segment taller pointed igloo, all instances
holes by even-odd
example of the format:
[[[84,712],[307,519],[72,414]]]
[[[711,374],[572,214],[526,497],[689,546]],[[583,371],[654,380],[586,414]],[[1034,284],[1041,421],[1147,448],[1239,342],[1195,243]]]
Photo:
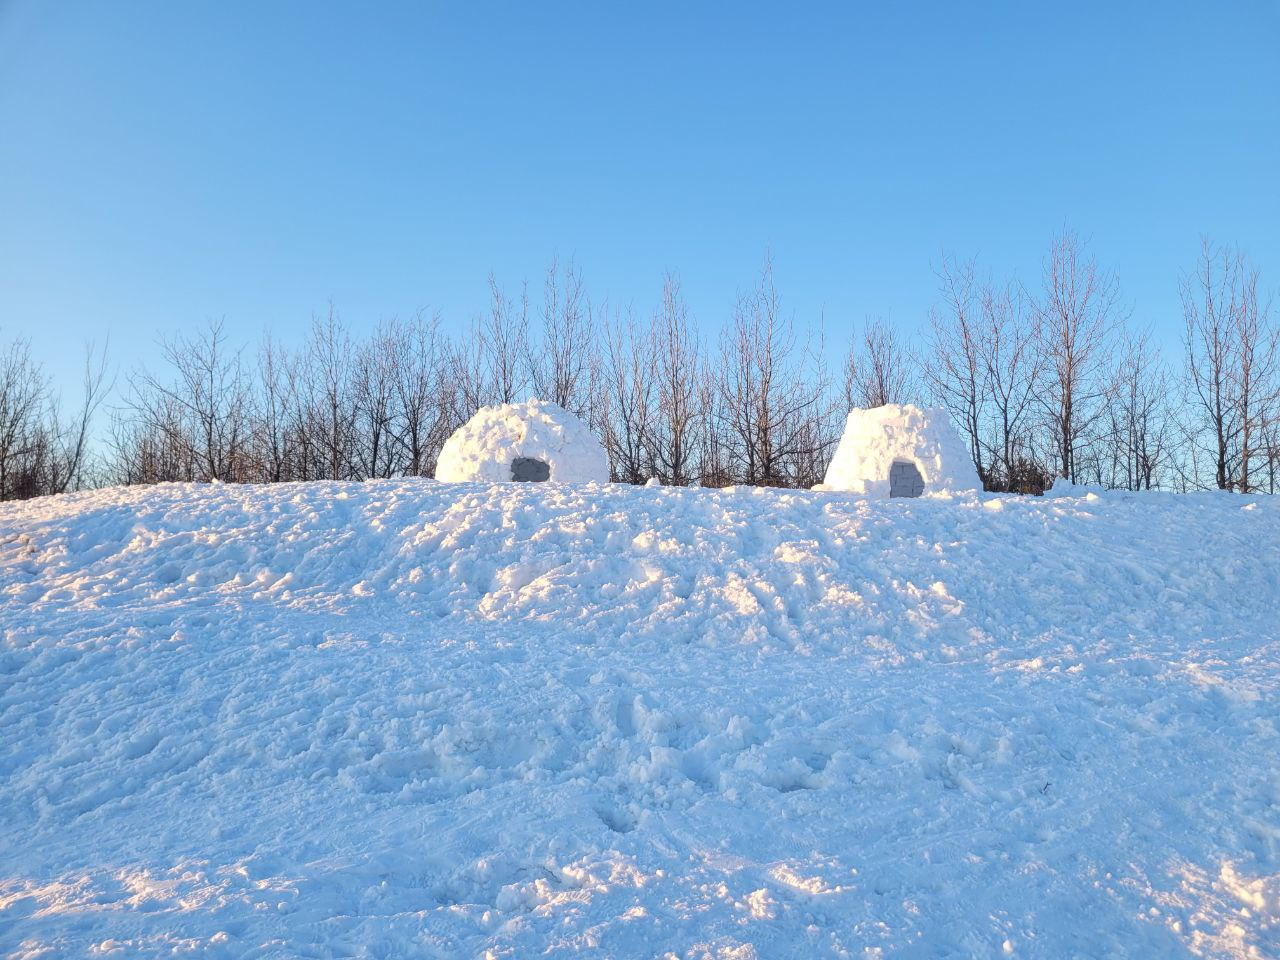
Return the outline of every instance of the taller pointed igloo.
[[[846,491],[874,498],[913,497],[950,494],[982,489],[967,448],[943,409],[920,409],[913,405],[888,404],[877,408],[851,410],[843,434],[826,474],[821,489]]]

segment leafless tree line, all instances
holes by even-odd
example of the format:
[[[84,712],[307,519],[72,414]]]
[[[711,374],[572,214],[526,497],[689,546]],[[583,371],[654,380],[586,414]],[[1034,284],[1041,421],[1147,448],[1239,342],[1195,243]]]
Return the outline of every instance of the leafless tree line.
[[[920,363],[925,395],[948,410],[967,440],[974,463],[987,489],[1035,492],[1059,475],[1075,482],[1129,490],[1213,488],[1243,492],[1276,492],[1280,461],[1280,332],[1269,303],[1260,295],[1258,272],[1240,254],[1203,243],[1198,267],[1181,280],[1184,331],[1180,361],[1170,363],[1155,346],[1149,330],[1134,327],[1122,302],[1116,272],[1102,268],[1078,236],[1068,232],[1054,239],[1038,285],[979,279],[973,261],[944,260],[940,270],[940,302],[932,313]]]
[[[222,321],[211,322],[196,335],[164,341],[162,373],[140,368],[129,379],[123,405],[114,420],[108,455],[108,480],[121,484],[172,481],[272,482],[385,478],[398,475],[431,475],[438,451],[454,425],[456,398],[444,389],[450,361],[463,362],[441,338],[435,317],[424,316],[381,324],[370,335],[357,341],[333,309],[313,321],[304,342],[292,351],[266,335],[251,353],[231,344]]]
[[[26,340],[16,340],[0,346],[0,501],[22,499],[65,492],[84,484],[93,416],[111,385],[107,379],[106,348],[97,351],[91,346],[86,350],[80,400],[67,415],[48,375],[32,357]]]
[[[1183,279],[1182,292],[1187,376],[1183,384],[1186,418],[1182,427],[1188,453],[1186,470],[1199,482],[1207,477],[1219,489],[1247,492],[1275,492],[1280,471],[1280,333],[1269,301],[1259,297],[1257,270],[1239,254],[1204,243],[1197,271]]]
[[[513,295],[492,278],[490,307],[458,337],[446,337],[434,315],[389,321],[357,339],[334,311],[314,319],[305,342],[292,351],[267,336],[251,352],[231,345],[223,322],[211,322],[196,335],[165,340],[159,369],[139,369],[128,380],[123,406],[113,422],[106,479],[120,483],[182,481],[271,482],[320,479],[362,479],[431,474],[445,439],[481,407],[537,396],[557,403],[591,425],[606,445],[615,481],[639,483],[654,477],[673,485],[747,483],[809,487],[820,480],[840,426],[817,342],[801,341],[783,310],[767,266],[756,285],[739,298],[732,323],[717,342],[706,343],[691,320],[676,276],[665,278],[659,308],[647,317],[590,301],[577,268],[553,263],[544,280],[541,305],[533,307],[526,288]]]
[[[1129,318],[1115,272],[1101,267],[1078,236],[1066,232],[1053,241],[1037,283],[980,276],[975,261],[942,259],[938,295],[922,337],[909,338],[883,318],[872,317],[846,337],[842,369],[830,373],[824,324],[798,324],[778,292],[769,263],[738,297],[720,332],[708,337],[690,315],[678,277],[666,276],[651,313],[593,301],[576,266],[552,263],[534,305],[526,285],[513,292],[490,278],[490,306],[457,335],[449,337],[433,314],[386,322],[359,336],[332,310],[314,319],[303,341],[290,347],[269,336],[252,345],[233,344],[222,321],[161,343],[161,362],[127,375],[107,433],[94,447],[94,470],[87,470],[91,421],[107,390],[105,353],[89,353],[81,405],[64,418],[47,379],[21,342],[0,355],[0,500],[60,492],[82,484],[181,481],[269,482],[431,476],[445,439],[481,407],[536,396],[554,401],[590,424],[608,451],[615,482],[809,487],[822,479],[849,409],[901,402],[931,403],[949,411],[988,490],[1037,493],[1056,477],[1130,490],[1211,488],[1274,493],[1280,481],[1280,332],[1256,271],[1240,254],[1204,244],[1198,266],[1182,279],[1183,355],[1171,362]]]

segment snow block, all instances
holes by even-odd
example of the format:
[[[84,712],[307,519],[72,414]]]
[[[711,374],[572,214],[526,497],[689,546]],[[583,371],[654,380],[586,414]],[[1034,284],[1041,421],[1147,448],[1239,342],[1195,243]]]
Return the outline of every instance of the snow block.
[[[510,404],[483,408],[448,439],[441,452],[435,474],[437,480],[448,482],[484,481],[495,482],[548,480],[554,482],[607,482],[609,478],[608,460],[604,448],[584,423],[554,403],[530,400],[522,404]]]
[[[855,409],[850,412],[842,438],[819,489],[846,491],[874,498],[944,495],[980,490],[980,483],[966,446],[943,409],[920,409],[913,405],[890,404],[871,409]]]

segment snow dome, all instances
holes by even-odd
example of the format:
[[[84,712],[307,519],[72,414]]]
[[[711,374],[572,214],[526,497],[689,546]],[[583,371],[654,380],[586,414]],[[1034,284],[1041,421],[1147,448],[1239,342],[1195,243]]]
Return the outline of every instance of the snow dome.
[[[964,442],[952,425],[946,412],[940,409],[922,409],[913,405],[889,404],[871,409],[855,409],[850,412],[842,438],[826,473],[821,489],[847,491],[875,498],[914,497],[980,489],[981,485]]]
[[[507,481],[608,482],[609,468],[605,450],[585,424],[554,403],[530,400],[522,404],[510,404],[482,408],[447,440],[439,457],[435,475],[437,480],[451,482],[474,481]]]

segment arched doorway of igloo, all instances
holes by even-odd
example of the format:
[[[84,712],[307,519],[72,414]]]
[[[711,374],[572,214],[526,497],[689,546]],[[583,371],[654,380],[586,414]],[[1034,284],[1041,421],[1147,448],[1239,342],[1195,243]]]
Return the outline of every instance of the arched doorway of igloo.
[[[902,497],[913,498],[923,496],[925,485],[922,475],[914,462],[902,460],[895,460],[892,465],[890,471],[890,498]]]
[[[524,457],[517,457],[512,461],[511,480],[519,482],[543,482],[549,480],[550,472],[549,465],[544,461],[536,458]]]

